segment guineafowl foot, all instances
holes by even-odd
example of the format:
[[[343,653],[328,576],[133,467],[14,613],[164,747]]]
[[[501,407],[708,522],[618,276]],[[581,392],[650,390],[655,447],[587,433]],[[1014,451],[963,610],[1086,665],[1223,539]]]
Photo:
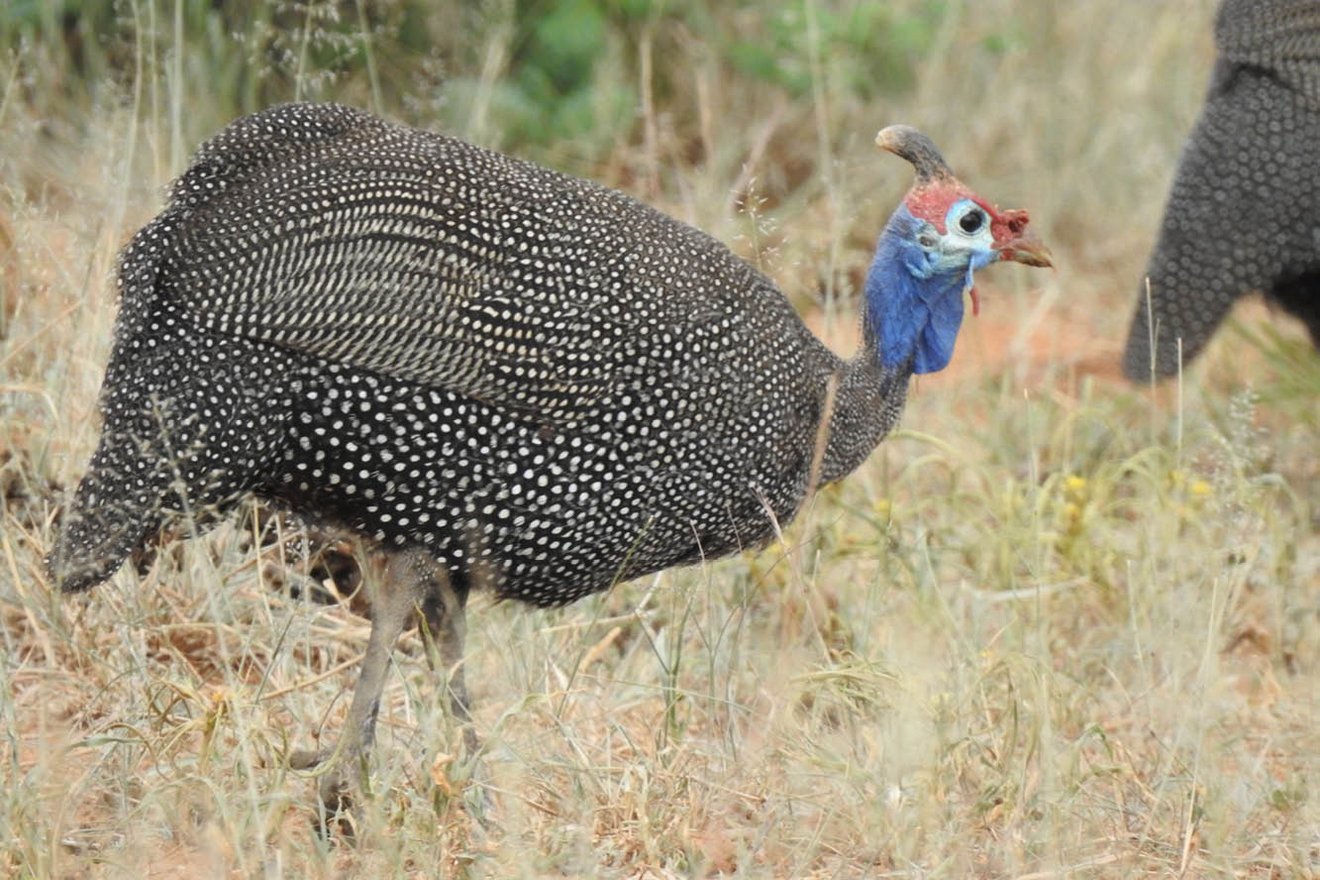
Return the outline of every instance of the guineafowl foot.
[[[318,784],[320,807],[315,821],[319,831],[327,838],[336,835],[351,843],[357,842],[361,816],[358,787],[353,781],[352,762],[339,762],[322,776]]]
[[[331,752],[324,749],[301,749],[290,752],[286,759],[286,763],[289,768],[295,770],[310,770],[320,765],[330,758]]]
[[[350,841],[355,841],[358,816],[356,808],[361,802],[354,784],[354,771],[362,772],[360,754],[357,759],[336,755],[334,749],[316,749],[296,750],[288,754],[286,764],[292,770],[309,771],[324,767],[317,777],[317,808],[312,821],[317,830],[325,837],[339,836]]]

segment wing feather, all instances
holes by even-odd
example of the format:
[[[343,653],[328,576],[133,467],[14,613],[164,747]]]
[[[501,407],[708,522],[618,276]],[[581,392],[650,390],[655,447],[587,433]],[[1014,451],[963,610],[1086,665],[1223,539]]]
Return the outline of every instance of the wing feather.
[[[732,296],[764,280],[714,240],[621,194],[443,136],[388,125],[365,113],[331,105],[290,105],[240,120],[201,148],[192,167],[175,184],[171,206],[157,223],[172,234],[173,246],[158,277],[204,326],[216,332],[257,338],[386,375],[453,390],[567,424],[589,416],[606,394],[643,382],[646,374],[677,362],[668,351],[691,324],[734,319],[740,313]]]

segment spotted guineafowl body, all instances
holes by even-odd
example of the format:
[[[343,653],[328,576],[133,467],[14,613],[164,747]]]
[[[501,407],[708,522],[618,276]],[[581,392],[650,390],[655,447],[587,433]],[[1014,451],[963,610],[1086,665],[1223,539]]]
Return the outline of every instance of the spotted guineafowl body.
[[[1320,150],[1320,4],[1314,0],[1226,0],[1219,9],[1215,32],[1218,57],[1201,116],[1186,143],[1165,209],[1162,227],[1147,269],[1149,296],[1143,279],[1126,347],[1124,371],[1132,379],[1171,375],[1201,351],[1238,297],[1257,291],[1307,324],[1313,340],[1320,346]]]
[[[374,539],[386,558],[387,580],[373,600],[373,630],[347,725],[345,757],[368,745],[391,646],[417,610],[441,645],[456,713],[465,718],[467,700],[460,673],[463,603],[472,584],[539,606],[561,604],[635,576],[761,544],[792,517],[813,487],[853,471],[898,420],[911,374],[947,364],[974,270],[1001,259],[1048,266],[1048,257],[1020,211],[998,212],[959,183],[924,136],[902,126],[884,130],[879,143],[913,162],[919,181],[883,232],[867,285],[862,352],[843,362],[818,342],[770,282],[711,238],[622,194],[442,136],[391,125],[362,112],[334,105],[288,105],[239,120],[201,148],[161,214],[135,236],[120,260],[120,313],[102,394],[103,434],[49,559],[64,589],[85,589],[106,578],[169,519],[221,513],[251,493]],[[326,803],[338,804],[341,774],[322,780]]]
[[[454,569],[481,563],[500,593],[542,605],[566,602],[636,575],[757,544],[791,516],[805,493],[828,383],[846,367],[810,334],[775,287],[717,242],[619,193],[437,135],[399,128],[349,108],[293,106],[242,120],[207,144],[174,189],[170,208],[138,234],[123,256],[117,342],[104,386],[105,437],[78,499],[66,557],[71,588],[103,579],[167,512],[202,509],[254,492],[397,545],[419,542]],[[899,417],[908,373],[871,366],[847,377],[875,405],[834,435],[821,469],[826,480],[853,469]]]

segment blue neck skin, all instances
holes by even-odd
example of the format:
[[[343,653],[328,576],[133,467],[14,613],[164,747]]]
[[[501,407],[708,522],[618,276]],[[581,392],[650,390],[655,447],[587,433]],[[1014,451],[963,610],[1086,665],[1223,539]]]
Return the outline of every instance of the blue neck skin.
[[[995,252],[984,250],[943,253],[938,232],[931,224],[914,218],[905,205],[900,205],[883,230],[865,284],[867,336],[878,340],[880,364],[888,368],[900,368],[910,361],[913,373],[922,374],[940,371],[949,364],[964,312],[963,294],[972,286],[974,271],[997,260]],[[923,236],[936,243],[928,249],[917,242]]]

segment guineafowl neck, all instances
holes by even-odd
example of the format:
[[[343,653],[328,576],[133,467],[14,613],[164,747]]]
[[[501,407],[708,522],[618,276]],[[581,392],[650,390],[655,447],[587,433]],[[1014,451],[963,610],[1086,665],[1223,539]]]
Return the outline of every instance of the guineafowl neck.
[[[902,412],[912,371],[910,362],[898,367],[886,366],[881,363],[878,332],[869,317],[863,319],[863,343],[858,353],[843,365],[838,374],[828,437],[820,471],[820,483],[824,484],[841,479],[857,468],[897,423]]]

